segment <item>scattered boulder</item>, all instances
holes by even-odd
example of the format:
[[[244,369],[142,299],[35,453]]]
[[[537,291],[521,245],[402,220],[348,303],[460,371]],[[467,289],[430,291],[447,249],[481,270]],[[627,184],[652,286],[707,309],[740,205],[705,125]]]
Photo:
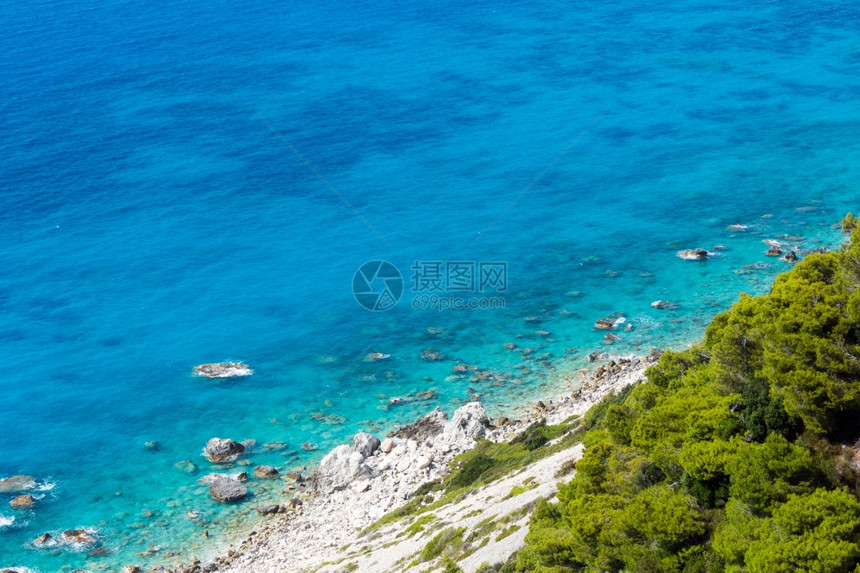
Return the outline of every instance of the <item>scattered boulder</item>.
[[[149,441],[148,441],[143,444],[143,448],[150,451],[158,451],[161,449],[161,445],[158,441],[153,440]]]
[[[401,405],[405,403],[406,401],[404,398],[400,397],[393,397],[388,400],[388,404],[391,405]]]
[[[245,446],[233,440],[214,437],[207,442],[205,449],[205,453],[208,459],[214,463],[220,463],[234,460],[238,455],[245,451]]]
[[[381,442],[380,446],[380,450],[384,453],[388,453],[394,449],[395,443],[389,438],[387,438]]]
[[[56,542],[52,536],[48,533],[44,533],[44,534],[37,538],[33,543],[37,546],[47,546],[56,544]]]
[[[434,390],[427,390],[425,391],[419,391],[416,395],[418,399],[426,401],[438,399],[438,393]]]
[[[304,480],[304,478],[301,473],[293,471],[286,473],[286,477],[294,482],[298,483],[302,483]]]
[[[318,446],[312,443],[307,442],[309,443],[303,443],[300,448],[304,451],[316,451],[318,448]]]
[[[448,420],[448,415],[438,407],[421,418],[412,424],[402,427],[388,436],[404,439],[411,439],[419,441],[425,441],[438,435],[444,430],[445,425]]]
[[[65,543],[75,544],[85,546],[95,544],[97,539],[83,529],[74,529],[72,530],[67,530],[62,533],[61,540]]]
[[[595,322],[594,327],[601,330],[611,330],[615,328],[615,323],[612,319],[606,318],[600,318]]]
[[[795,251],[791,250],[783,257],[782,258],[783,261],[793,263],[798,261],[798,259],[797,255]]]
[[[254,468],[253,472],[255,478],[262,479],[275,479],[280,475],[278,471],[275,467],[267,465],[261,465]]]
[[[194,367],[194,371],[196,375],[211,378],[223,378],[253,375],[253,371],[247,364],[227,362],[229,363],[214,363],[202,364]]]
[[[125,566],[121,571],[121,573],[142,573],[142,569],[138,566],[130,565],[129,566]]]
[[[28,509],[34,507],[35,503],[35,500],[32,495],[25,494],[16,497],[9,502],[11,507],[15,509]]]
[[[25,475],[17,475],[4,479],[0,479],[0,493],[15,493],[28,491],[34,489],[37,485],[34,477]]]
[[[209,491],[212,498],[218,501],[228,503],[239,501],[245,498],[247,494],[247,489],[239,480],[222,477],[214,480],[210,485]]]
[[[256,512],[262,515],[271,515],[279,513],[283,510],[282,506],[277,504],[272,504],[268,505],[260,506],[255,508]]]
[[[373,454],[379,447],[381,443],[379,439],[368,433],[362,432],[357,434],[356,434],[353,440],[353,450],[361,454],[363,458],[367,458],[373,455]]]

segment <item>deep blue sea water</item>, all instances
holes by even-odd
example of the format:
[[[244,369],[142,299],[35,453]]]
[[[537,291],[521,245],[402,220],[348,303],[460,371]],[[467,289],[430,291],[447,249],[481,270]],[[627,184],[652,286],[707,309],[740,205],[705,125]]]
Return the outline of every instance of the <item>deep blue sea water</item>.
[[[47,573],[68,566],[107,572],[129,562],[149,565],[211,555],[220,541],[242,532],[256,500],[228,508],[211,501],[197,478],[214,469],[199,454],[210,436],[289,442],[289,451],[255,452],[250,460],[292,469],[317,461],[322,451],[364,429],[381,434],[437,405],[450,411],[478,392],[494,415],[558,387],[557,376],[577,369],[594,349],[623,353],[682,346],[701,336],[706,322],[743,292],[763,293],[786,264],[764,256],[766,238],[805,248],[837,246],[842,236],[830,226],[860,203],[860,6],[853,2],[515,2],[257,2],[247,6],[189,0],[156,6],[138,1],[89,3],[55,0],[0,5],[0,357],[4,366],[0,386],[0,477],[24,473],[40,478],[36,510],[15,512],[0,495],[0,566],[20,566]],[[506,261],[508,270],[504,310],[412,310],[411,265],[416,261]],[[407,290],[397,307],[376,314],[359,307],[350,290],[356,268],[375,258],[393,262],[404,275]],[[66,549],[38,550],[30,544],[38,535],[75,527],[89,527],[112,554],[95,558]],[[221,382],[191,376],[194,364],[228,360],[247,361],[255,375]],[[618,312],[636,329],[606,348],[594,320]],[[681,261],[676,250],[727,246],[706,262]],[[483,381],[453,375],[455,363],[476,365],[498,374]],[[433,389],[437,398],[389,407],[387,399]],[[282,488],[251,481],[257,503]],[[190,477],[173,466],[194,459],[202,473]],[[679,303],[675,311],[650,308],[657,298]],[[433,363],[419,358],[426,347],[445,355]],[[371,351],[391,354],[387,360],[365,361]],[[205,512],[203,521],[186,518],[189,509]],[[158,452],[143,449],[149,439],[162,443]],[[298,448],[307,441],[321,448],[312,454]]]

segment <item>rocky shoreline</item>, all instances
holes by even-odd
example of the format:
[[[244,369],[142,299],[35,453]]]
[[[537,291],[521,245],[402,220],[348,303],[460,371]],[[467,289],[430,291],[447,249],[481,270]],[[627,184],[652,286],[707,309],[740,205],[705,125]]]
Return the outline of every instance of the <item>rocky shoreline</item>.
[[[644,357],[614,357],[594,370],[579,372],[579,386],[572,394],[538,402],[522,412],[518,419],[501,418],[490,424],[483,406],[478,402],[471,402],[456,410],[451,417],[437,408],[411,424],[393,432],[384,441],[365,432],[356,435],[351,445],[339,445],[327,454],[309,480],[302,499],[295,498],[275,508],[267,507],[264,513],[280,515],[250,533],[246,539],[209,563],[198,562],[172,569],[155,569],[163,573],[280,573],[284,571],[312,571],[325,562],[340,559],[340,548],[356,541],[359,531],[407,502],[418,486],[448,473],[448,463],[457,455],[474,447],[476,438],[483,438],[497,442],[509,439],[537,421],[544,420],[549,424],[559,423],[573,415],[582,414],[608,394],[641,379],[645,369],[656,361],[660,354],[656,352]]]
[[[281,573],[285,571],[314,571],[323,563],[340,559],[342,547],[357,541],[359,531],[408,502],[413,492],[421,485],[447,474],[449,462],[457,455],[473,448],[478,438],[499,442],[508,440],[535,422],[545,420],[547,424],[558,424],[574,415],[582,414],[608,394],[641,379],[645,369],[656,361],[660,352],[643,357],[598,355],[589,358],[603,363],[592,370],[585,369],[560,380],[560,387],[575,386],[573,393],[524,405],[515,418],[501,417],[491,421],[482,404],[476,400],[461,406],[451,416],[437,408],[382,439],[367,433],[357,433],[352,443],[338,446],[330,451],[307,480],[299,475],[280,476],[274,467],[266,479],[282,479],[285,483],[284,502],[255,507],[258,514],[270,517],[238,544],[232,545],[213,561],[157,566],[147,571],[151,573]],[[245,488],[240,477],[223,474],[211,474],[211,497],[225,501],[236,501],[244,498]],[[209,459],[227,460],[239,453],[243,445],[213,437],[204,452]],[[144,573],[138,565],[126,565],[120,573]],[[14,568],[0,569],[0,573],[22,573]],[[72,573],[91,573],[82,569]],[[261,472],[269,466],[259,466]]]

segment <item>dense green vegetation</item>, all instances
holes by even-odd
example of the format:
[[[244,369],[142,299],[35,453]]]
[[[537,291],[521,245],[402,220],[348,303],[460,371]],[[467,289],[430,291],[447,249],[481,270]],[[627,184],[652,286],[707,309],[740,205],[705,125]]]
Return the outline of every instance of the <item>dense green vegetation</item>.
[[[778,277],[769,295],[755,298],[743,295],[731,310],[715,318],[700,345],[683,352],[667,352],[648,372],[648,381],[602,403],[584,418],[586,450],[572,481],[560,488],[557,503],[541,502],[534,511],[526,547],[516,555],[517,571],[741,572],[860,571],[860,503],[857,498],[860,422],[860,237],[857,218],[847,216],[842,229],[853,234],[850,243],[839,253],[810,255],[790,272]]]

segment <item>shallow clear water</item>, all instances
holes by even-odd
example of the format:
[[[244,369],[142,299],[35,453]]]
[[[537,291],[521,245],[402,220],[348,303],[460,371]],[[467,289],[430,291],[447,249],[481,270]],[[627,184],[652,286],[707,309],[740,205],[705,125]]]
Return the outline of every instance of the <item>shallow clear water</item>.
[[[191,0],[157,8],[131,1],[89,6],[62,0],[5,6],[0,53],[0,350],[3,360],[0,477],[22,473],[38,476],[43,490],[36,511],[16,512],[0,497],[0,566],[25,566],[48,573],[67,565],[104,571],[126,563],[155,564],[211,554],[224,534],[235,534],[255,503],[281,488],[252,481],[256,501],[218,507],[195,480],[212,469],[199,454],[210,436],[289,442],[289,451],[256,453],[249,459],[291,470],[320,458],[297,447],[308,441],[324,450],[363,429],[382,433],[437,405],[450,411],[478,392],[494,415],[547,389],[556,375],[580,367],[587,353],[604,347],[594,320],[620,311],[635,328],[607,350],[625,353],[687,344],[741,292],[764,293],[785,263],[764,256],[764,240],[787,234],[802,248],[836,245],[842,237],[830,226],[858,204],[860,9],[852,2],[756,2],[718,7],[691,1],[640,6],[629,2],[447,3],[303,4],[262,1],[243,9]],[[504,310],[413,311],[409,269],[414,261],[507,261],[508,281]],[[381,313],[366,312],[352,298],[353,273],[363,262],[388,259],[403,272],[407,290],[397,307]],[[91,527],[112,554],[96,558],[68,550],[35,550],[29,543],[41,533]],[[215,381],[191,376],[195,363],[241,359],[256,370],[249,378]],[[489,381],[451,376],[458,361],[497,372]],[[677,249],[727,246],[706,262],[681,261]],[[387,399],[435,389],[437,398],[389,407]],[[189,477],[173,465],[192,458],[202,471]],[[429,346],[445,355],[439,362],[419,359]],[[676,310],[653,310],[657,298],[679,303]],[[202,523],[185,517],[191,508],[207,513]],[[384,361],[364,361],[371,351],[392,355]],[[141,447],[149,439],[163,444],[157,453]],[[505,351],[508,341],[535,352]]]

